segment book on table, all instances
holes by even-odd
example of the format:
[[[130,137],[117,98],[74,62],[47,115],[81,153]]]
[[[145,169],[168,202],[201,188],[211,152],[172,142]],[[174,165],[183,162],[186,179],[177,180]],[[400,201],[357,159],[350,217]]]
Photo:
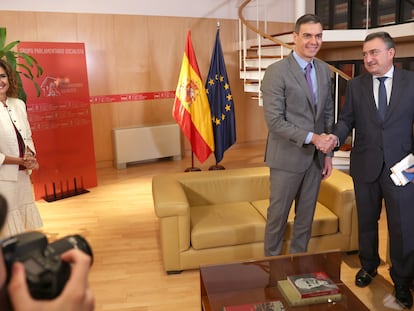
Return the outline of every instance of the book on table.
[[[285,310],[284,306],[282,302],[278,300],[273,301],[261,302],[253,303],[236,305],[224,306],[221,311],[283,311]]]
[[[279,289],[290,305],[294,306],[339,301],[342,297],[340,289],[329,277],[325,272],[315,272],[311,273],[294,275],[289,275],[286,280],[278,281],[278,287]]]
[[[340,289],[329,277],[325,272],[313,272],[311,273],[295,275],[291,275],[287,276],[287,279],[302,299],[311,297],[327,295],[340,293]]]

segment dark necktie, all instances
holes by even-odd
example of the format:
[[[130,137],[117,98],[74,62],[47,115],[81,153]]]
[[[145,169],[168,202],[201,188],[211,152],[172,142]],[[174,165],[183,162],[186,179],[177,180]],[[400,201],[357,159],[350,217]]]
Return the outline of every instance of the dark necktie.
[[[376,79],[378,79],[380,83],[378,91],[378,111],[382,120],[384,120],[385,114],[387,107],[387,95],[385,86],[384,81],[388,78],[386,77],[380,77]]]
[[[309,62],[305,68],[305,75],[307,82],[309,88],[311,93],[312,98],[312,102],[315,106],[316,103],[315,100],[315,96],[313,88],[313,82],[312,84],[311,74],[312,64],[310,63]]]

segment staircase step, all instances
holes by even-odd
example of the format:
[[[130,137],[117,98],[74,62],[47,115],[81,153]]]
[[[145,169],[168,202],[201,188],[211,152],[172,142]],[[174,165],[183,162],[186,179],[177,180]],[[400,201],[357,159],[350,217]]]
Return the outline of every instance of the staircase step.
[[[260,91],[258,86],[250,85],[244,85],[244,92],[247,93],[258,93]]]
[[[262,48],[275,47],[281,46],[281,44],[278,44],[272,41],[269,42],[271,43],[265,44],[261,44],[261,46]],[[260,46],[258,45],[251,45],[251,48],[254,49],[258,48]],[[286,42],[287,44],[292,46],[292,48],[294,44],[293,42],[291,43]]]
[[[264,66],[260,67],[252,67],[246,68],[246,71],[253,72],[257,71],[257,72],[261,71],[265,71],[266,69],[266,67],[262,67]],[[242,70],[243,72],[243,69]]]
[[[276,34],[272,35],[272,37],[281,41],[289,44],[293,44],[293,37],[293,32],[285,32],[287,33]],[[292,43],[288,43],[291,42],[292,42]]]
[[[249,93],[259,93],[260,91],[259,83],[253,84],[249,83],[245,83],[244,86],[244,92]]]
[[[291,33],[284,33],[271,35],[271,37],[272,37],[287,44],[292,45],[294,44],[293,37],[293,32],[289,32]],[[261,41],[261,45],[271,45],[276,44],[275,42],[271,40],[266,38],[262,38]],[[251,46],[257,46],[258,44],[258,40],[256,39],[250,39],[246,41],[247,44]]]
[[[280,59],[280,56],[276,56],[264,55],[266,56],[262,56],[262,59]],[[259,57],[257,56],[253,55],[255,56],[246,56],[246,59],[256,59]]]
[[[277,55],[278,56],[282,55],[287,56],[291,51],[290,49],[283,47],[279,45],[271,45],[267,46],[262,46],[259,52],[259,46],[255,47],[251,47],[247,49],[247,53],[259,55],[259,53],[263,56],[273,56]]]
[[[255,80],[262,80],[264,75],[265,69],[264,69],[260,71],[256,70],[245,70],[247,71],[241,70],[240,73],[240,79]]]
[[[260,96],[253,96],[250,98],[257,100],[258,102],[258,106],[262,107],[263,105],[263,98]]]
[[[256,68],[260,67],[262,68],[266,68],[270,65],[277,61],[281,60],[281,57],[274,57],[266,56],[262,56],[260,60],[259,59],[257,56],[253,57],[252,58],[251,56],[246,58],[245,63],[246,67],[251,68]]]

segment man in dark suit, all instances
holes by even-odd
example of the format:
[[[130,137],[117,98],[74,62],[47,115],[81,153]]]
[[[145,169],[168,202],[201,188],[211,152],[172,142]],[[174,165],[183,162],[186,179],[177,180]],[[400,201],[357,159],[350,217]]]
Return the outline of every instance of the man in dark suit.
[[[323,28],[319,18],[312,14],[307,14],[297,19],[293,35],[295,46],[294,50],[288,57],[269,66],[266,70],[262,85],[264,116],[269,130],[265,155],[265,162],[270,168],[270,203],[267,213],[267,221],[264,245],[266,256],[280,255],[282,249],[288,215],[293,201],[295,201],[295,219],[290,248],[290,253],[306,252],[311,235],[311,230],[317,198],[322,177],[326,178],[331,174],[332,166],[332,159],[316,149],[323,148],[326,143],[324,133],[330,133],[334,121],[330,69],[326,63],[314,58],[322,45],[322,32]],[[304,68],[309,68],[308,74]]]
[[[390,242],[390,257],[392,265],[390,272],[395,288],[395,296],[404,307],[411,308],[413,300],[409,287],[413,280],[414,228],[414,184],[410,183],[403,187],[395,185],[390,177],[390,168],[399,161],[414,150],[413,128],[414,116],[414,72],[399,69],[392,64],[395,54],[395,44],[389,34],[384,31],[368,34],[363,45],[364,66],[368,72],[348,81],[344,106],[334,130],[340,144],[344,142],[351,130],[355,128],[355,139],[350,161],[350,172],[354,182],[359,228],[359,256],[362,267],[356,275],[355,284],[360,287],[366,287],[375,276],[380,262],[378,251],[378,222],[382,208],[383,198],[385,202]]]

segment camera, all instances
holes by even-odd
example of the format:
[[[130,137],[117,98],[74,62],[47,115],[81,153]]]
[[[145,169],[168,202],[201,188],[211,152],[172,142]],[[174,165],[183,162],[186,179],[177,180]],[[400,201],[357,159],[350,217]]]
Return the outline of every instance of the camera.
[[[49,244],[46,236],[39,232],[34,231],[16,235],[6,239],[1,242],[1,247],[3,252],[5,264],[7,272],[7,278],[6,282],[8,283],[11,277],[12,266],[15,261],[22,262],[25,268],[27,284],[32,297],[35,299],[52,299],[60,295],[70,275],[71,271],[70,264],[61,260],[60,255],[69,250],[75,248],[79,249],[93,258],[92,250],[87,241],[81,235],[71,235],[55,241]]]

